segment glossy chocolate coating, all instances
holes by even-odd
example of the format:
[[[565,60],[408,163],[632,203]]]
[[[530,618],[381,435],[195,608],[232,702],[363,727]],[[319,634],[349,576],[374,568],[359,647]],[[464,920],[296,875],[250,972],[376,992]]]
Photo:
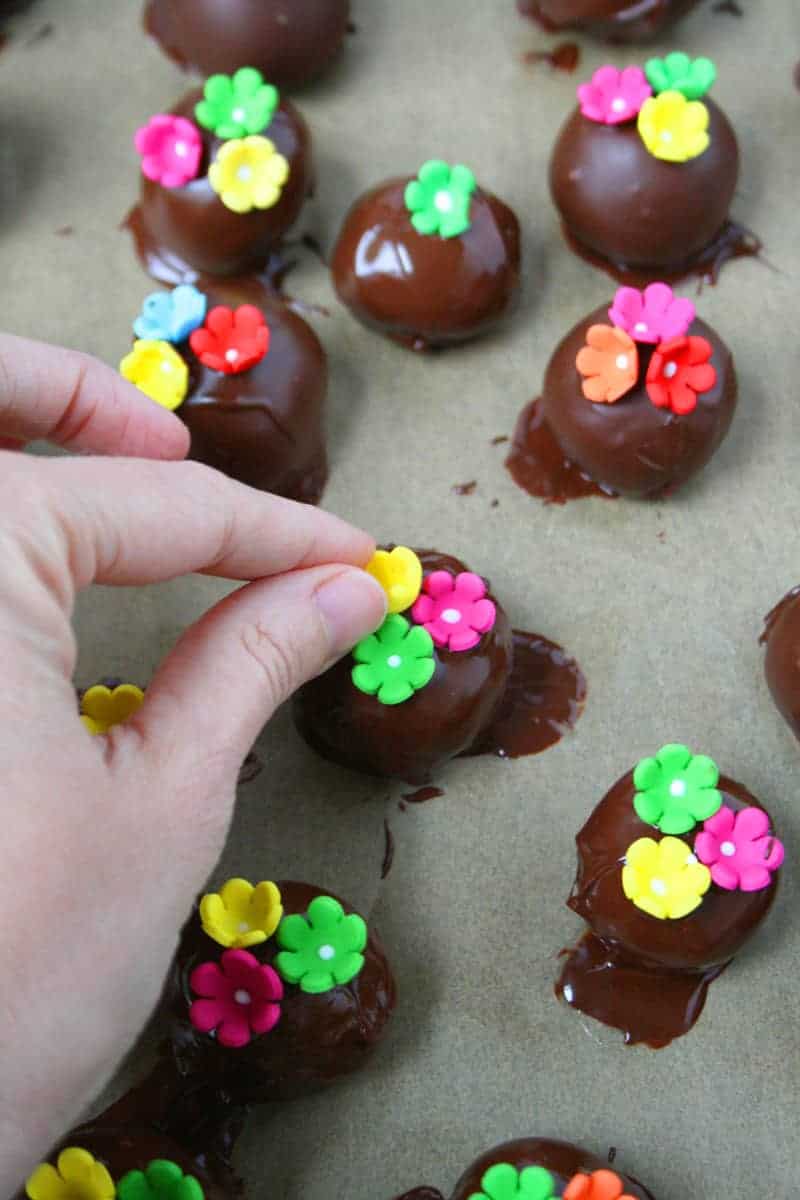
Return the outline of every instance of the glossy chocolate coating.
[[[520,1171],[529,1166],[541,1166],[551,1173],[555,1183],[554,1192],[558,1196],[577,1173],[589,1174],[599,1170],[614,1170],[625,1186],[625,1193],[637,1200],[654,1200],[652,1194],[634,1179],[622,1174],[605,1159],[567,1142],[541,1138],[520,1138],[500,1145],[483,1154],[470,1165],[456,1184],[451,1200],[468,1200],[472,1196],[481,1193],[481,1181],[487,1169],[499,1163],[508,1163]]]
[[[622,125],[606,125],[587,119],[577,107],[561,129],[552,154],[550,166],[550,191],[569,235],[582,247],[608,261],[615,270],[650,274],[653,279],[690,273],[725,227],[738,178],[739,154],[735,133],[723,112],[707,95],[703,100],[709,111],[710,146],[701,154],[685,163],[669,163],[649,153],[633,121]]]
[[[766,646],[765,671],[768,684],[775,703],[797,738],[800,739],[800,586],[787,594],[765,619],[765,629],[761,639]]]
[[[144,17],[146,31],[159,42],[163,50],[181,66],[205,75],[216,73],[232,74],[237,68],[248,65],[258,68],[268,80],[278,86],[298,87],[321,73],[338,53],[348,28],[351,0],[147,0]]]
[[[621,879],[622,861],[629,846],[639,838],[662,836],[653,827],[641,821],[634,808],[633,772],[629,772],[612,787],[577,835],[578,873],[567,905],[586,920],[600,939],[620,947],[641,964],[677,971],[702,971],[729,963],[768,914],[777,892],[779,872],[773,874],[770,885],[759,892],[726,891],[712,884],[699,907],[687,917],[677,920],[659,920],[640,910],[623,893]],[[740,784],[722,775],[719,784],[723,803],[736,812],[747,806],[764,807]],[[682,838],[691,850],[698,827]]]
[[[303,502],[318,503],[328,476],[323,424],[324,403],[327,387],[327,362],[324,350],[311,327],[277,299],[261,298],[260,306],[271,331],[268,354],[251,369],[237,374],[225,374],[202,366],[186,343],[179,348],[190,366],[190,391],[177,413],[191,432],[190,456],[247,485]],[[248,302],[247,296],[223,287],[208,296],[209,309],[220,303],[235,305]]]
[[[218,961],[224,949],[204,933],[196,912],[185,926],[165,994],[165,1006],[169,1014],[172,1051],[179,1073],[187,1079],[201,1079],[236,1104],[259,1103],[289,1099],[321,1089],[364,1065],[382,1037],[396,1000],[395,981],[379,938],[370,930],[362,971],[349,983],[320,994],[309,994],[285,983],[280,1020],[267,1035],[254,1037],[248,1045],[239,1049],[225,1048],[211,1036],[197,1032],[189,1021],[189,1007],[193,998],[188,982],[193,969],[204,961]],[[304,883],[278,882],[285,914],[304,913],[317,895],[331,895]],[[272,963],[279,949],[274,937],[248,949],[261,963]],[[347,914],[355,910],[340,900]]]
[[[584,31],[592,36],[615,43],[635,43],[648,41],[656,37],[696,5],[697,0],[518,0],[518,8],[525,15],[536,19],[549,31],[572,29]]]
[[[325,758],[370,774],[398,778],[413,784],[425,783],[451,759],[468,750],[490,724],[502,701],[512,666],[512,635],[506,615],[494,596],[490,596],[497,608],[495,624],[474,649],[461,653],[435,647],[436,670],[431,682],[403,704],[385,705],[359,690],[350,679],[354,661],[349,654],[328,671],[303,686],[295,696],[292,709],[298,730],[308,743]],[[457,559],[434,551],[417,551],[425,573],[443,569],[455,574],[469,569]]]
[[[713,329],[697,318],[688,333],[706,338],[713,348],[712,363],[718,375],[712,389],[698,396],[695,410],[683,416],[653,405],[646,392],[645,376],[654,347],[637,342],[639,358],[638,384],[614,404],[594,403],[582,394],[582,380],[575,363],[591,324],[609,324],[608,305],[599,308],[575,326],[556,349],[547,368],[541,400],[541,414],[567,458],[605,488],[630,497],[657,496],[686,482],[708,462],[728,432],[737,401],[737,382],[731,353]]]
[[[54,1164],[60,1151],[68,1147],[83,1148],[106,1167],[116,1184],[130,1171],[143,1170],[154,1160],[169,1160],[179,1166],[185,1175],[192,1175],[202,1187],[206,1200],[225,1200],[238,1194],[231,1176],[227,1187],[206,1173],[201,1162],[172,1140],[145,1125],[126,1125],[118,1127],[99,1123],[87,1123],[68,1134],[43,1161]],[[24,1187],[14,1196],[13,1200],[27,1200]]]
[[[519,282],[520,248],[519,224],[513,211],[496,197],[479,189],[472,195],[469,230],[457,237],[423,236],[414,229],[403,197],[410,178],[388,180],[357,199],[346,217],[331,259],[333,282],[339,298],[362,323],[413,349],[422,350],[462,342],[484,333],[509,312],[515,300]]]
[[[225,277],[261,271],[297,219],[305,199],[313,189],[313,170],[309,129],[297,109],[283,98],[270,124],[262,133],[289,162],[290,175],[275,205],[241,214],[228,209],[209,185],[208,168],[222,142],[200,126],[204,150],[197,178],[181,188],[167,188],[141,175],[140,201],[127,218],[141,263],[153,277],[165,283],[195,282],[199,276]],[[183,98],[171,111],[195,122],[194,109],[203,92],[198,88]]]

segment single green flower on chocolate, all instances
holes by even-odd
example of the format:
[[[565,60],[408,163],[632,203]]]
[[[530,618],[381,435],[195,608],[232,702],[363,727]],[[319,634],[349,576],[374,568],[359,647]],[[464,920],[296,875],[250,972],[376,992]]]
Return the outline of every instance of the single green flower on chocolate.
[[[352,652],[357,664],[351,671],[352,681],[359,690],[369,695],[376,695],[379,702],[386,705],[400,704],[411,698],[415,692],[425,687],[433,677],[435,666],[432,636],[420,625],[411,626],[405,618],[398,614],[390,614],[378,630],[357,644]]]
[[[722,797],[717,787],[720,772],[712,759],[703,755],[693,755],[685,745],[667,744],[654,757],[642,759],[634,769],[633,780],[635,788],[634,807],[641,820],[657,827],[665,834],[677,835],[689,832],[696,824],[712,817],[721,807]]]
[[[263,74],[255,68],[243,67],[232,76],[217,74],[209,77],[204,86],[204,98],[195,106],[195,115],[198,122],[221,139],[238,139],[250,135],[258,135],[269,126],[279,102],[279,93],[275,87],[264,82]]]
[[[645,74],[656,95],[666,91],[676,91],[681,93],[689,100],[698,100],[709,91],[716,79],[716,67],[708,57],[699,57],[693,60],[683,52],[672,52],[662,59],[655,57],[650,59],[645,65]]]
[[[422,235],[438,235],[443,238],[451,238],[460,235],[470,228],[470,207],[471,197],[476,187],[476,180],[471,170],[462,165],[451,166],[444,161],[430,160],[421,167],[418,178],[408,183],[405,192],[405,204],[411,215],[412,226]]]
[[[498,1163],[489,1168],[481,1179],[481,1192],[472,1194],[468,1200],[555,1200],[555,1182],[552,1175],[544,1168],[539,1166],[530,1166],[519,1171],[509,1163]]]
[[[117,1200],[204,1200],[204,1193],[199,1183],[193,1176],[185,1175],[176,1163],[166,1160],[152,1160],[144,1171],[134,1170],[125,1175],[117,1184]]]
[[[274,967],[286,982],[298,984],[305,993],[323,993],[352,980],[364,966],[363,951],[367,942],[367,925],[358,914],[345,915],[341,906],[333,897],[317,896],[309,905],[306,916],[295,914],[284,917],[277,928],[276,939],[282,950],[274,959]]]

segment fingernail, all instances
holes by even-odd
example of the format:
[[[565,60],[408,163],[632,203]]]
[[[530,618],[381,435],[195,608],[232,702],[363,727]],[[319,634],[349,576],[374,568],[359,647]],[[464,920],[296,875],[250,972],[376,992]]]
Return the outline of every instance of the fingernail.
[[[339,657],[351,649],[360,640],[379,627],[385,617],[387,605],[386,596],[382,588],[373,578],[362,571],[351,569],[342,572],[321,586],[315,593],[315,600],[327,628],[332,656]]]

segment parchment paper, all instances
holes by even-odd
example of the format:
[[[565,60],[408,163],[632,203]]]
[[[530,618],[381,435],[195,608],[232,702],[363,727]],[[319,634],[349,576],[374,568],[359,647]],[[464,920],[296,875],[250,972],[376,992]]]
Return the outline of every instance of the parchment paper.
[[[302,221],[329,249],[347,206],[367,185],[436,156],[471,163],[481,181],[513,204],[525,228],[525,289],[518,315],[499,335],[440,357],[418,358],[361,329],[335,302],[324,267],[307,252],[288,284],[292,294],[331,309],[314,320],[333,367],[328,426],[333,469],[324,504],[388,540],[439,547],[490,576],[514,623],[554,637],[578,657],[589,679],[589,702],[574,734],[541,756],[512,763],[483,759],[456,762],[444,777],[445,797],[400,811],[402,788],[360,777],[315,759],[282,711],[258,743],[266,770],[242,792],[232,834],[217,876],[296,877],[336,889],[372,916],[388,946],[402,995],[390,1034],[371,1068],[317,1098],[256,1113],[242,1142],[239,1163],[253,1198],[385,1200],[421,1182],[449,1189],[474,1155],[503,1139],[533,1133],[569,1138],[616,1158],[664,1200],[745,1200],[795,1195],[800,1026],[798,1019],[798,747],[767,696],[757,640],[763,614],[800,576],[797,541],[800,410],[797,403],[797,193],[800,99],[791,75],[800,50],[797,0],[743,0],[741,19],[703,5],[658,52],[677,46],[716,58],[720,76],[713,93],[737,127],[744,161],[735,215],[764,237],[766,262],[734,262],[699,299],[701,313],[735,349],[741,401],[729,438],[703,476],[666,504],[588,501],[548,509],[516,488],[501,465],[507,447],[490,445],[538,388],[550,352],[570,325],[614,292],[611,280],[574,258],[562,243],[545,183],[549,149],[580,81],[605,61],[642,62],[648,50],[612,51],[584,40],[576,76],[522,64],[524,51],[556,42],[516,16],[513,0],[354,0],[355,33],[337,70],[298,98],[316,137],[320,190]],[[712,990],[695,1031],[662,1052],[624,1049],[615,1035],[559,1006],[552,993],[557,954],[581,929],[563,904],[574,875],[573,835],[614,778],[667,740],[684,740],[748,786],[772,810],[788,849],[782,891],[769,923]],[[150,286],[118,225],[137,192],[133,128],[180,97],[187,82],[140,32],[140,0],[41,0],[10,25],[11,40],[0,56],[0,112],[2,321],[8,329],[88,350],[116,365],[129,342],[131,321]],[[145,591],[94,591],[78,603],[79,682],[112,672],[144,682],[180,630],[226,590],[219,583],[190,579]],[[397,844],[393,869],[381,883],[385,817]],[[473,480],[474,494],[457,496],[451,486]]]

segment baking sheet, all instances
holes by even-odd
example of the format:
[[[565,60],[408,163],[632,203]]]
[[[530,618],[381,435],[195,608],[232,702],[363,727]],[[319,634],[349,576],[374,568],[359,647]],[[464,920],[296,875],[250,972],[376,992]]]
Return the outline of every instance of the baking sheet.
[[[331,356],[329,432],[332,472],[324,504],[388,540],[439,547],[490,576],[514,623],[557,639],[578,657],[589,679],[589,702],[575,733],[541,756],[511,763],[481,758],[455,763],[444,776],[445,797],[399,809],[403,787],[365,779],[315,759],[281,711],[258,743],[267,768],[242,792],[228,848],[216,876],[295,877],[335,889],[371,914],[390,950],[402,997],[390,1033],[372,1067],[321,1096],[256,1113],[240,1146],[239,1163],[253,1198],[385,1200],[421,1182],[448,1190],[475,1154],[506,1138],[532,1133],[570,1138],[599,1152],[617,1146],[619,1166],[641,1177],[661,1200],[736,1200],[793,1194],[800,1052],[796,983],[799,954],[797,744],[769,702],[757,642],[763,613],[798,579],[796,497],[800,463],[800,409],[796,400],[797,184],[800,99],[791,75],[800,51],[800,15],[795,0],[744,0],[740,19],[703,3],[670,44],[715,57],[720,73],[713,93],[732,118],[742,145],[742,177],[734,214],[763,237],[767,262],[734,262],[700,298],[700,313],[732,345],[742,394],[731,434],[704,475],[666,504],[584,501],[548,509],[519,491],[501,466],[506,447],[492,445],[538,388],[550,351],[569,326],[613,293],[611,280],[574,258],[562,243],[545,184],[549,149],[579,82],[611,55],[585,40],[576,77],[522,64],[524,51],[556,43],[516,16],[513,0],[354,0],[355,34],[338,69],[298,98],[316,137],[320,187],[302,222],[329,248],[347,205],[364,187],[434,156],[471,163],[480,180],[510,202],[524,223],[525,281],[520,311],[501,334],[441,357],[418,358],[363,330],[335,303],[323,266],[307,252],[288,283],[293,294],[331,310],[312,319]],[[558,1006],[552,994],[558,952],[581,927],[563,905],[574,875],[573,835],[614,778],[667,740],[685,740],[749,787],[772,811],[788,849],[782,890],[769,923],[712,990],[696,1030],[664,1051],[625,1050],[614,1034]],[[185,91],[185,79],[140,33],[138,0],[41,0],[14,22],[0,60],[0,267],[3,279],[3,324],[12,331],[80,347],[115,364],[129,343],[131,321],[150,286],[118,225],[137,192],[132,130]],[[78,602],[79,682],[114,672],[144,682],[180,630],[226,590],[218,581],[189,579],[132,593],[98,589]],[[383,882],[384,817],[396,842],[394,865]],[[612,51],[615,63],[642,62],[648,50]],[[474,480],[473,494],[456,495],[452,485]]]

